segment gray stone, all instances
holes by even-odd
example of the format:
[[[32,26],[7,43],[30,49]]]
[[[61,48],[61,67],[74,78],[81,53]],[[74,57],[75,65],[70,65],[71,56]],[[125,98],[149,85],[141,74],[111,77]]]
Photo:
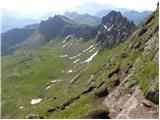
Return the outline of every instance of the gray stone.
[[[150,101],[149,101],[145,99],[143,101],[143,105],[147,107],[151,107],[151,105]]]

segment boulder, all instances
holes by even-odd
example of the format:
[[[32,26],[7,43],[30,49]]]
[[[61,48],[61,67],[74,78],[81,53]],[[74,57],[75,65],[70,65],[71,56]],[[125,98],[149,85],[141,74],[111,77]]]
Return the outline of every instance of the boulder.
[[[159,90],[154,89],[156,88],[150,87],[145,94],[145,97],[149,100],[156,104],[159,104]]]
[[[144,99],[143,101],[143,105],[147,107],[151,107],[151,104],[149,100]]]

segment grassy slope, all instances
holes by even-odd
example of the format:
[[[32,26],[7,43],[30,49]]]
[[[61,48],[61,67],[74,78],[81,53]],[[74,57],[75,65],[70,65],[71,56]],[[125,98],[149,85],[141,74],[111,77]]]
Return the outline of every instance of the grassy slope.
[[[123,93],[129,89],[129,87],[133,85],[138,84],[141,90],[145,93],[149,86],[153,86],[158,88],[158,81],[157,83],[158,77],[158,63],[154,62],[153,59],[154,56],[157,51],[157,46],[156,48],[158,37],[158,32],[154,33],[154,29],[155,31],[157,24],[158,26],[158,21],[157,12],[155,12],[140,26],[139,27],[135,32],[136,33],[140,32],[143,28],[147,28],[147,32],[140,36],[132,35],[129,39],[129,40],[115,48],[111,50],[105,50],[97,56],[87,69],[84,70],[84,73],[80,80],[73,86],[72,87],[76,89],[77,88],[82,87],[81,84],[85,86],[86,82],[90,79],[92,73],[96,71],[99,68],[105,63],[109,63],[111,59],[111,58],[115,57],[116,58],[115,63],[110,69],[105,69],[105,68],[94,77],[95,81],[91,84],[94,85],[99,85],[102,81],[106,82],[107,86],[111,88],[111,81],[115,78],[108,78],[108,74],[110,73],[120,66],[120,65],[123,66],[123,71],[127,71],[130,65],[134,67],[131,69],[136,69],[131,77],[131,78],[125,85],[122,89],[119,94]],[[95,90],[87,96],[85,96],[81,98],[71,107],[61,112],[58,112],[51,115],[50,118],[80,118],[84,113],[94,109],[94,108],[90,103],[90,96],[97,90]],[[151,48],[148,52],[144,52],[144,47],[146,46],[146,42],[150,39],[153,41]],[[137,43],[141,42],[140,48],[139,49],[135,49],[131,48],[131,46]],[[125,53],[129,55],[129,56],[125,59],[121,57],[122,53]],[[155,17],[146,25],[146,23],[149,19],[149,18],[153,16]],[[151,34],[154,35],[150,38],[149,35]],[[95,109],[97,109],[96,106]]]
[[[51,107],[57,106],[66,101],[71,97],[76,95],[76,91],[74,92],[68,89],[69,84],[70,80],[74,78],[79,72],[81,68],[86,66],[79,63],[73,64],[73,60],[68,59],[70,58],[61,58],[60,55],[69,54],[75,48],[82,48],[78,51],[83,53],[79,58],[82,58],[81,62],[86,59],[95,52],[96,48],[92,53],[88,52],[84,53],[82,52],[83,50],[87,48],[92,44],[94,44],[94,40],[87,42],[83,42],[80,40],[72,40],[71,43],[76,46],[68,48],[63,48],[62,46],[67,43],[57,42],[56,44],[47,46],[32,50],[22,50],[22,49],[2,58],[2,87],[2,94],[2,109],[2,118],[25,118],[29,113],[33,113],[43,115],[45,114],[45,111]],[[39,97],[43,99],[43,101],[36,105],[31,105],[30,102],[33,99],[39,98]],[[54,84],[50,84],[52,80],[57,80],[60,79],[61,81]],[[71,68],[75,71],[69,74],[67,73]],[[53,86],[47,90],[44,89],[49,85]],[[24,106],[24,109],[20,110],[20,106]],[[70,57],[74,56],[76,54],[70,54]],[[53,97],[57,97],[57,99],[53,101]]]

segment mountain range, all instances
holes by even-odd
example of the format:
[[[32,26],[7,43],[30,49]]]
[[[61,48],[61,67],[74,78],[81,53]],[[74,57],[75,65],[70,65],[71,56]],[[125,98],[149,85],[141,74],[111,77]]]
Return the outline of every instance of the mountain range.
[[[127,17],[129,20],[133,20],[136,25],[137,25],[147,16],[152,12],[150,11],[145,11],[139,12],[137,11],[124,8],[117,8],[110,5],[103,5],[92,2],[87,2],[73,9],[68,9],[64,10],[66,11],[65,13],[61,12],[53,12],[44,14],[38,17],[33,19],[34,18],[29,17],[29,15],[27,15],[17,12],[9,10],[3,9],[2,12],[2,26],[1,31],[4,32],[5,32],[13,28],[22,28],[30,24],[36,24],[40,22],[41,20],[45,20],[49,17],[53,17],[55,15],[63,15],[73,20],[83,24],[87,24],[93,26],[100,24],[101,21],[100,21],[102,17],[108,14],[111,10],[119,11],[121,12],[123,16]]]
[[[3,9],[2,10],[1,23],[2,23],[1,27],[1,31],[4,32],[5,32],[11,29],[16,28],[21,28],[26,26],[26,25],[40,22],[40,20],[33,19],[26,15],[21,13],[18,13],[14,11]]]
[[[99,24],[100,24],[101,20],[99,17],[88,15],[90,14],[79,14],[75,12],[67,12],[63,15],[73,20],[82,24],[86,24],[91,26],[95,26]]]

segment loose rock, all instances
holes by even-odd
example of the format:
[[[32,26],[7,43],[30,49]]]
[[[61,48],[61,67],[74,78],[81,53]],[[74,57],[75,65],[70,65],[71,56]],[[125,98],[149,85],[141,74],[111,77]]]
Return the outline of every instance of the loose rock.
[[[149,101],[145,99],[143,101],[143,105],[147,107],[151,107],[151,105],[150,101]]]

